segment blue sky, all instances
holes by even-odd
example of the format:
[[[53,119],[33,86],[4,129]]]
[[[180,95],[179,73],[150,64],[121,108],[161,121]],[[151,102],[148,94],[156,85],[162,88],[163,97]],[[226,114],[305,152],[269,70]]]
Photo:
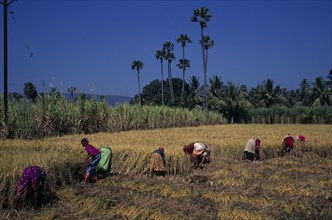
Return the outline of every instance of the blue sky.
[[[200,35],[199,25],[190,21],[193,9],[207,6],[213,15],[205,31],[215,42],[215,46],[209,50],[208,69],[208,78],[218,74],[224,82],[230,81],[245,84],[250,88],[269,78],[276,84],[284,88],[293,89],[297,88],[301,80],[305,78],[312,82],[317,76],[326,77],[332,66],[332,0],[280,1],[236,1],[191,1],[187,0],[173,1],[129,1],[125,0],[121,1],[53,0],[19,0],[12,3],[9,8],[12,13],[8,15],[9,91],[23,93],[24,82],[32,82],[37,88],[38,92],[49,91],[52,86],[65,93],[71,85],[82,91],[95,94],[133,96],[138,93],[136,72],[130,69],[133,60],[141,60],[144,64],[141,74],[141,88],[154,79],[160,79],[160,63],[154,56],[156,50],[161,48],[164,42],[170,41],[175,44],[176,61],[172,63],[173,77],[181,77],[181,70],[175,66],[181,56],[181,46],[174,41],[179,34],[186,33],[193,41],[186,48],[186,58],[191,61],[191,68],[187,70],[186,79],[193,75],[197,76],[203,84],[203,70],[201,52],[198,42]],[[3,92],[3,10],[0,4],[0,88]]]

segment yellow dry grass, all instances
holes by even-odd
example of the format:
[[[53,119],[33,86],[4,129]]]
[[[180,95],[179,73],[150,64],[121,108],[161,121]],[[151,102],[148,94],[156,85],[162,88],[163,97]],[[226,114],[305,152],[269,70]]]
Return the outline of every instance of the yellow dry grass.
[[[115,133],[101,133],[90,135],[76,135],[61,137],[56,137],[39,140],[7,140],[3,141],[0,147],[1,157],[0,167],[1,183],[6,180],[16,183],[23,168],[29,165],[38,165],[44,167],[46,170],[51,169],[54,164],[59,164],[69,162],[79,162],[83,159],[84,150],[80,144],[80,139],[85,136],[89,139],[91,144],[98,147],[105,146],[111,147],[115,156],[113,166],[114,170],[127,173],[134,172],[141,172],[146,171],[145,165],[149,155],[152,151],[160,146],[165,147],[166,156],[174,158],[178,161],[185,163],[183,159],[182,148],[185,144],[197,141],[209,143],[213,147],[212,154],[220,154],[223,158],[240,159],[243,151],[243,147],[247,139],[253,137],[259,137],[262,141],[262,156],[273,157],[277,149],[281,146],[282,138],[288,133],[295,135],[302,134],[306,136],[308,145],[312,147],[313,151],[322,152],[331,156],[332,152],[330,134],[332,134],[332,125],[231,125],[208,126],[196,127],[134,131]]]
[[[113,149],[113,159],[112,170],[120,175],[133,175],[131,180],[115,182],[109,179],[102,180],[97,184],[101,187],[112,187],[127,191],[139,198],[135,193],[153,195],[157,197],[168,198],[172,201],[191,201],[192,193],[190,187],[180,187],[176,181],[174,186],[161,180],[156,186],[153,182],[135,181],[135,174],[141,174],[148,171],[147,165],[150,153],[162,145],[165,149],[168,173],[187,174],[193,171],[188,168],[189,162],[182,152],[182,146],[196,141],[208,143],[212,146],[212,164],[218,164],[221,169],[215,169],[205,176],[208,180],[204,186],[212,187],[213,191],[209,191],[202,196],[203,199],[214,204],[218,209],[216,217],[220,219],[278,219],[281,213],[285,213],[283,217],[292,216],[292,213],[304,213],[309,212],[308,205],[312,199],[325,198],[328,202],[332,197],[332,183],[331,178],[325,173],[332,173],[332,142],[330,137],[332,133],[332,125],[225,125],[134,131],[114,133],[101,133],[90,135],[77,135],[49,138],[41,140],[4,140],[0,146],[0,191],[1,201],[13,194],[22,170],[29,165],[38,165],[44,167],[48,173],[48,183],[51,187],[56,176],[60,175],[63,181],[69,184],[74,184],[66,179],[71,178],[73,165],[81,162],[85,154],[84,150],[80,143],[81,138],[87,137],[92,145],[98,147],[107,146]],[[144,208],[138,204],[122,204],[118,207],[110,209],[106,204],[110,202],[93,195],[81,195],[73,187],[65,187],[56,191],[61,201],[65,202],[73,211],[78,210],[77,216],[84,215],[92,216],[104,209],[103,216],[121,216],[126,219],[147,219],[153,215],[153,219],[182,219],[183,215],[177,215],[168,211]],[[294,157],[277,157],[284,136],[289,133],[295,136],[301,134],[306,137],[310,152],[305,152],[298,146],[298,154]],[[262,140],[261,152],[263,161],[253,163],[241,161],[246,139],[258,137]],[[59,216],[52,212],[46,212],[33,217],[37,218],[51,219]],[[329,216],[329,210],[325,208],[313,216]],[[194,184],[191,178],[189,182],[187,177],[182,180],[181,184]],[[285,199],[290,198],[295,201],[291,207]],[[248,184],[252,184],[252,188],[247,189]],[[193,192],[196,197],[200,192]],[[263,193],[255,195],[257,191]],[[146,200],[147,205],[151,201]]]

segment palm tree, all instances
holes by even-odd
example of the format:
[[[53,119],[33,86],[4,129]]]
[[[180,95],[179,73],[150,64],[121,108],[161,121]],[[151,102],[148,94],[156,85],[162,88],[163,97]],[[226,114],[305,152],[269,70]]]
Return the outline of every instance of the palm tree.
[[[209,96],[209,105],[210,109],[220,112],[222,112],[222,107],[224,96],[224,86],[220,76],[214,75],[209,79],[211,88],[210,87]]]
[[[212,95],[213,96],[221,99],[223,94],[223,83],[220,76],[214,75],[214,77],[213,75],[211,79],[210,77],[210,83],[211,87],[210,91]]]
[[[186,59],[180,59],[178,65],[177,63],[177,67],[183,70],[182,85],[181,94],[181,98],[180,98],[182,106],[184,104],[183,101],[184,92],[185,78],[185,72],[187,68],[190,68],[190,60]]]
[[[328,87],[326,82],[323,77],[317,77],[315,80],[315,82],[312,82],[313,88],[313,92],[311,102],[311,104],[317,104],[319,103],[321,105],[330,105],[330,100]]]
[[[210,13],[209,9],[205,7],[201,7],[200,9],[195,9],[193,10],[193,14],[191,18],[191,21],[195,23],[198,22],[199,22],[200,26],[200,31],[201,37],[200,39],[203,43],[204,34],[203,30],[207,27],[208,21],[212,18],[212,14]],[[205,105],[206,115],[208,110],[207,93],[207,84],[206,79],[207,81],[206,73],[206,64],[207,62],[205,54],[205,49],[203,44],[201,44],[202,50],[203,65],[204,81],[204,93]]]
[[[175,56],[173,52],[174,50],[174,44],[173,44],[170,42],[165,42],[163,45],[163,50],[165,51],[165,55],[164,59],[167,60],[168,64],[168,77],[170,90],[171,100],[171,101],[174,106],[174,100],[175,100],[174,96],[174,92],[172,79],[171,66],[172,61],[175,60]]]
[[[192,42],[190,38],[186,35],[188,34],[180,34],[176,39],[177,43],[181,43],[182,51],[182,61],[185,61],[185,49],[186,43],[190,43]],[[182,65],[182,70],[183,74],[182,79],[183,82],[182,83],[181,99],[181,103],[183,106],[183,96],[184,92],[185,78],[185,74],[186,66],[184,65]]]
[[[281,90],[281,94],[283,101],[283,105],[287,106],[288,107],[292,107],[298,103],[298,99],[299,95],[298,90],[293,90],[295,89],[288,90],[285,88]]]
[[[199,95],[201,95],[199,90],[200,90],[199,78],[195,76],[191,76],[189,79],[189,95],[188,93],[187,99],[188,107],[191,109],[195,107],[196,107],[197,104],[202,103],[201,96]]]
[[[310,89],[310,85],[308,81],[306,80],[308,79],[304,79],[300,82],[299,89],[299,101],[302,105],[307,106],[309,105],[310,101],[311,92]]]
[[[234,117],[240,115],[242,109],[249,106],[249,103],[246,98],[246,92],[245,87],[240,85],[241,84],[236,84],[232,82],[228,81],[226,87],[225,85],[223,103],[225,111],[229,118],[229,123],[234,123]]]
[[[164,84],[163,69],[163,62],[166,52],[165,54],[165,50],[161,49],[162,50],[157,50],[155,54],[156,59],[160,60],[161,66],[161,86],[162,92],[161,90],[162,94],[162,105],[164,105]]]
[[[200,43],[202,46],[205,52],[204,53],[205,57],[204,70],[204,91],[206,95],[207,93],[207,82],[206,84],[207,78],[207,66],[208,54],[208,50],[214,46],[214,41],[209,37],[211,36],[205,35],[200,41]],[[205,103],[206,109],[208,109],[208,103],[206,98]]]
[[[254,108],[257,108],[259,106],[260,98],[258,94],[259,94],[259,86],[255,87],[254,87],[250,89],[247,93],[247,98],[248,100]]]
[[[261,85],[259,85],[257,90],[258,94],[257,94],[260,101],[259,100],[259,104],[264,104],[264,106],[268,108],[272,106],[273,105],[280,103],[280,98],[281,88],[278,86],[274,87],[273,82],[274,81],[270,79],[266,79]]]
[[[205,51],[205,61],[206,61],[205,65],[207,66],[208,50],[209,49],[213,47],[214,46],[214,42],[210,37],[209,35],[205,35],[201,41],[200,39],[200,44],[202,45]]]
[[[139,102],[139,106],[141,106],[141,102],[140,89],[140,69],[142,69],[144,65],[140,60],[134,60],[131,67],[133,71],[134,70],[137,70],[138,82],[138,92]]]

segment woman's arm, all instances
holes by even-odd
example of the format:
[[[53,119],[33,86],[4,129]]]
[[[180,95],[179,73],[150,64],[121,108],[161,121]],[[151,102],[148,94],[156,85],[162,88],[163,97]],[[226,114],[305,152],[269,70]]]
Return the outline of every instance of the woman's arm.
[[[84,164],[87,165],[88,164],[91,157],[91,154],[87,154],[87,155],[84,160]]]

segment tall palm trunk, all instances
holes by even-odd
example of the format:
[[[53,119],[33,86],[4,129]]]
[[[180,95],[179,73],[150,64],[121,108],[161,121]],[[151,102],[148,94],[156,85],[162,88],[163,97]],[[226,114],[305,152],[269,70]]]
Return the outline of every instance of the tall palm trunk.
[[[161,60],[161,76],[162,80],[161,81],[162,95],[162,105],[164,105],[164,78],[163,74],[164,76],[163,71],[163,60]]]
[[[201,38],[202,46],[201,44],[202,50],[203,66],[204,82],[204,108],[207,116],[208,110],[207,93],[207,79],[206,66],[206,62],[205,51],[203,41],[203,27],[201,27]]]
[[[172,79],[171,68],[171,64],[172,63],[168,62],[168,74],[169,82],[170,92],[172,105],[174,105],[174,93]]]
[[[180,103],[183,107],[184,105],[183,99],[184,93],[185,77],[185,61],[184,56],[185,58],[185,52],[184,47],[182,47],[183,51],[183,56],[182,61],[183,59],[182,73],[183,71],[182,80],[182,86],[181,95],[181,99],[180,97],[181,103]]]
[[[137,70],[138,75],[137,73],[138,77],[138,92],[139,102],[139,106],[141,106],[141,102],[140,89],[140,77],[139,70]]]
[[[208,51],[206,48],[205,53],[205,72],[204,77],[205,75],[204,81],[205,79],[205,84],[206,96],[208,92],[207,84],[206,82],[207,80],[207,69],[208,55]],[[208,100],[206,97],[206,108],[208,111]]]

